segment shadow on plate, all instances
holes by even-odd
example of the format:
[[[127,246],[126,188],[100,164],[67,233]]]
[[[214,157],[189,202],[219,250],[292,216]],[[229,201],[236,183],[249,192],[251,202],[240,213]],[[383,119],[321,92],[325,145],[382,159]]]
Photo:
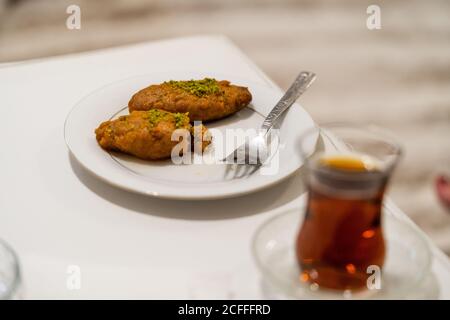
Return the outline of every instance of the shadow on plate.
[[[253,215],[278,208],[298,198],[305,191],[301,181],[302,177],[302,169],[299,170],[290,177],[272,187],[246,195],[225,199],[197,201],[162,199],[130,192],[113,186],[96,177],[82,166],[69,151],[68,155],[71,167],[80,182],[93,192],[104,199],[121,207],[140,213],[174,219],[195,220],[212,220],[233,219]]]
[[[220,119],[216,120],[209,121],[202,123],[205,125],[209,128],[217,128],[215,127],[220,126],[232,127],[234,126],[241,121],[251,117],[254,113],[258,114],[261,118],[262,120],[264,119],[264,115],[263,115],[259,112],[255,110],[255,109],[251,102],[250,105],[235,113]]]

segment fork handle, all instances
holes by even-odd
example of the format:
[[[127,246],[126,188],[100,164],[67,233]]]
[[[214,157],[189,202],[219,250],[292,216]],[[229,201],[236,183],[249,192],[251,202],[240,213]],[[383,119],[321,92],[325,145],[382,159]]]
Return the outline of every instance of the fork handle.
[[[261,127],[264,134],[267,134],[276,122],[276,121],[306,90],[312,83],[315,80],[316,76],[313,72],[302,71],[300,73],[284,95],[270,112],[265,119]]]

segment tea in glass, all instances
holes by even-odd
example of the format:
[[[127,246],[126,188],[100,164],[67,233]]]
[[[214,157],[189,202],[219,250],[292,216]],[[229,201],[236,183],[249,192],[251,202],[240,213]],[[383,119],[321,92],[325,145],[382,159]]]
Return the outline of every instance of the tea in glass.
[[[385,138],[381,138],[378,131],[374,132],[361,127],[350,127],[336,125],[317,129],[316,135],[318,143],[316,153],[306,161],[308,197],[305,215],[297,237],[296,250],[297,259],[301,270],[300,281],[314,284],[320,287],[341,290],[356,290],[366,287],[368,278],[371,274],[368,270],[374,266],[382,269],[385,255],[385,244],[382,229],[382,204],[387,182],[400,153],[400,148]]]

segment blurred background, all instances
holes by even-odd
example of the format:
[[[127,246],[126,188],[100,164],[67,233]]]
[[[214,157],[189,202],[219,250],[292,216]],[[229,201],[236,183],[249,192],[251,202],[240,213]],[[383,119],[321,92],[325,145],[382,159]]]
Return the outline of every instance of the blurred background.
[[[435,188],[437,176],[450,173],[450,0],[419,1],[415,0],[368,1],[362,0],[171,0],[90,0],[0,0],[0,63],[65,54],[166,38],[202,34],[224,34],[237,44],[256,64],[284,89],[301,69],[313,70],[318,74],[318,80],[302,99],[302,104],[319,123],[340,120],[371,122],[391,129],[405,145],[405,155],[389,191],[397,204],[421,226],[446,253],[450,255],[450,212],[439,201]],[[81,30],[66,29],[66,7],[75,3],[81,7]],[[366,26],[367,8],[371,4],[377,4],[381,9],[381,30],[368,30]]]

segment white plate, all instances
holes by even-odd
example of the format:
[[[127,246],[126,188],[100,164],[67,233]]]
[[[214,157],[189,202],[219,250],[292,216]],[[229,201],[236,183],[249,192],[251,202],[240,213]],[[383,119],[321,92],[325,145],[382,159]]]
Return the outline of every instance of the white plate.
[[[67,146],[78,161],[87,169],[95,175],[108,183],[127,190],[157,197],[177,199],[210,199],[231,197],[256,191],[279,182],[293,173],[303,164],[298,149],[298,138],[304,131],[314,126],[314,122],[300,105],[293,105],[279,124],[279,169],[273,174],[267,174],[269,166],[276,167],[276,159],[251,175],[245,174],[249,171],[245,168],[221,164],[204,164],[176,165],[169,161],[144,161],[122,154],[105,152],[96,142],[94,131],[101,122],[128,113],[126,106],[132,94],[152,83],[159,83],[172,79],[177,80],[208,77],[230,80],[234,84],[250,87],[253,98],[251,105],[228,118],[206,124],[209,129],[214,128],[224,133],[226,129],[235,128],[259,128],[265,116],[282,96],[278,90],[229,75],[182,71],[178,72],[151,74],[127,79],[102,87],[84,98],[74,107],[67,117],[65,125],[65,138]]]

